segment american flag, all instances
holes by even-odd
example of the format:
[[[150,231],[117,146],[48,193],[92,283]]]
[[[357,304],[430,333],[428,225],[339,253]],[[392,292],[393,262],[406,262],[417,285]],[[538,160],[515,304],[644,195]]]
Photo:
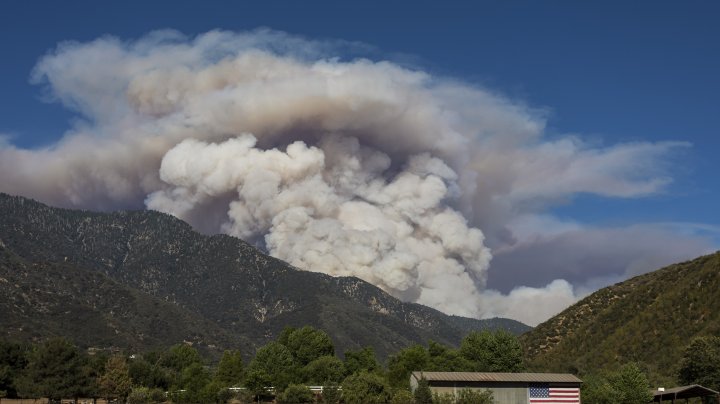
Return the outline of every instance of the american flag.
[[[548,384],[538,383],[540,384],[530,384],[529,389],[529,403],[532,404],[538,403],[547,404],[580,404],[580,395],[579,388],[575,387],[553,387]]]

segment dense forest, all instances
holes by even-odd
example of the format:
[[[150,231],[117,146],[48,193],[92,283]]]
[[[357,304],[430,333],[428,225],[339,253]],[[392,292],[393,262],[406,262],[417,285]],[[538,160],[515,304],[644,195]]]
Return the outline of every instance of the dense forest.
[[[36,345],[0,339],[0,397],[47,397],[53,400],[64,398],[95,397],[138,403],[172,402],[177,403],[244,403],[275,400],[280,403],[481,403],[492,403],[492,395],[484,392],[463,391],[456,397],[432,395],[425,384],[410,392],[409,379],[411,371],[458,371],[519,372],[527,370],[523,349],[516,336],[504,331],[471,332],[465,336],[457,349],[431,341],[407,347],[390,356],[386,363],[379,361],[371,347],[345,351],[340,358],[328,333],[309,326],[300,328],[285,328],[279,337],[260,348],[249,362],[245,363],[242,353],[236,350],[226,350],[219,361],[211,362],[190,345],[183,343],[165,349],[141,353],[92,351],[82,351],[65,338],[50,338]],[[584,379],[583,404],[646,403],[650,399],[648,378],[641,364],[626,363],[616,371],[579,375]],[[697,339],[687,347],[678,380],[683,383],[699,383],[717,390],[720,386],[720,337]],[[323,392],[310,390],[309,386],[323,386]]]
[[[170,401],[180,403],[221,403],[230,401],[249,402],[274,399],[283,402],[367,403],[372,402],[412,403],[416,401],[409,389],[410,372],[417,370],[463,371],[523,371],[522,348],[514,335],[504,331],[470,332],[457,349],[431,341],[426,345],[415,344],[398,352],[382,364],[371,347],[344,351],[341,359],[336,353],[332,340],[327,333],[309,326],[299,328],[285,328],[279,337],[257,350],[253,359],[246,364],[238,350],[226,350],[218,362],[210,363],[190,344],[178,344],[163,350],[145,352],[141,354],[122,352],[83,352],[65,338],[52,338],[35,345],[26,344],[5,340],[0,341],[0,394],[9,397],[48,397],[52,399],[90,397],[125,400],[130,403],[145,403]],[[488,399],[487,394],[463,392],[466,402],[483,402]],[[323,386],[323,394],[315,394],[306,386]],[[433,400],[444,402],[450,398],[437,396]]]

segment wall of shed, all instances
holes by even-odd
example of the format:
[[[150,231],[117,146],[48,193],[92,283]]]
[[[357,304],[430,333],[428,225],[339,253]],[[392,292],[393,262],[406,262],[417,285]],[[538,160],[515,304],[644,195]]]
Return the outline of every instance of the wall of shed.
[[[527,383],[510,383],[468,382],[451,382],[429,381],[431,391],[441,394],[449,393],[456,394],[463,389],[479,390],[480,391],[488,390],[492,391],[495,404],[528,404],[528,392]]]

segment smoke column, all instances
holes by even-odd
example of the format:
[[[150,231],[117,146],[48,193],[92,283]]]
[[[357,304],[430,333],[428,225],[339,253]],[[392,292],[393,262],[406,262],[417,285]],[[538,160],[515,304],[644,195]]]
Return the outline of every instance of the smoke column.
[[[535,215],[577,193],[589,193],[611,197],[634,197],[655,193],[670,180],[656,169],[658,160],[684,143],[632,143],[603,148],[590,147],[574,136],[544,140],[544,112],[476,86],[387,62],[358,58],[345,61],[334,56],[359,47],[348,43],[308,41],[275,31],[261,30],[248,33],[210,32],[191,39],[172,31],[159,31],[131,43],[108,37],[85,43],[64,43],[38,62],[32,79],[46,86],[51,96],[83,117],[55,144],[35,151],[0,144],[0,190],[25,195],[63,206],[102,209],[145,207],[173,214],[206,233],[225,232],[264,246],[271,254],[305,270],[362,278],[403,299],[428,305],[448,313],[476,317],[508,315],[533,324],[576,300],[571,284],[557,279],[543,288],[521,287],[506,295],[485,288],[492,249],[509,248],[517,241],[509,225],[519,217]],[[531,298],[534,313],[523,312]]]

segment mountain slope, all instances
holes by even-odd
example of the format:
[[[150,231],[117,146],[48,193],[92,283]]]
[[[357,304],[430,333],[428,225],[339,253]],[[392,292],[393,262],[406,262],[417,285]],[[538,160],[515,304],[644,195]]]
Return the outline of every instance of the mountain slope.
[[[381,357],[409,344],[431,339],[448,344],[457,344],[467,330],[499,326],[521,331],[524,326],[511,320],[463,320],[462,325],[451,317],[424,306],[401,302],[373,286],[356,278],[335,278],[322,274],[297,270],[286,263],[268,256],[241,240],[224,235],[204,236],[192,230],[189,225],[168,215],[150,211],[107,213],[95,213],[52,208],[28,199],[0,194],[0,247],[27,263],[38,264],[47,269],[46,286],[52,284],[58,265],[98,274],[128,290],[171,305],[187,318],[204,319],[214,324],[220,331],[208,331],[208,339],[196,338],[189,327],[187,338],[195,338],[200,345],[219,345],[218,349],[229,346],[243,345],[245,340],[258,347],[273,338],[287,325],[298,326],[309,324],[326,330],[333,338],[339,351],[366,345],[372,345]],[[86,335],[86,344],[100,344],[93,335]]]
[[[204,341],[210,345],[237,346],[250,350],[252,343],[241,336],[234,336],[211,322],[171,304],[119,284],[98,272],[83,270],[67,264],[30,263],[6,249],[0,247],[0,304],[0,320],[6,333],[15,337],[35,341],[44,336],[62,336],[81,341],[91,335],[95,346],[110,347],[121,346],[136,352],[167,346],[167,341]]]
[[[656,383],[673,381],[685,347],[695,336],[720,335],[720,252],[690,261],[673,265],[597,291],[521,337],[533,367],[555,371],[565,371],[574,368],[584,372],[614,367],[628,361],[636,361],[644,364]]]

